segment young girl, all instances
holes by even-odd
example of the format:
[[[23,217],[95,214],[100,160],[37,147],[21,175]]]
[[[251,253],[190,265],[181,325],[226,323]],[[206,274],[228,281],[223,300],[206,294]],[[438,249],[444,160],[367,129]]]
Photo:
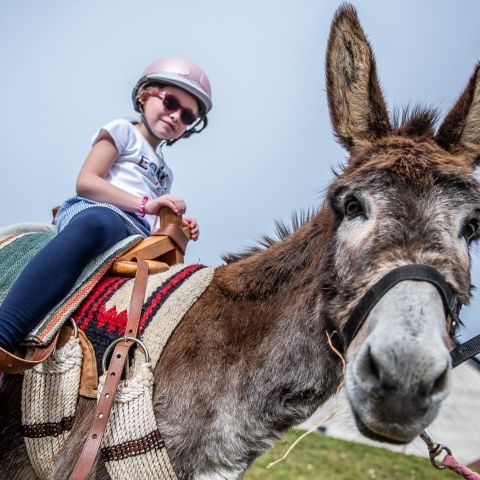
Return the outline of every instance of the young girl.
[[[166,57],[158,60],[148,67],[133,89],[132,98],[134,109],[142,115],[139,123],[132,123],[126,120],[114,120],[103,127],[94,135],[92,148],[81,169],[76,184],[77,196],[69,199],[61,206],[55,219],[57,234],[30,262],[16,281],[0,308],[0,347],[12,352],[50,309],[66,295],[87,263],[127,236],[139,233],[146,236],[150,234],[160,207],[167,206],[177,213],[184,213],[186,206],[184,200],[171,194],[172,172],[165,162],[160,148],[163,143],[169,144],[203,130],[207,124],[207,114],[212,107],[210,82],[203,70],[188,60],[180,57]],[[183,216],[184,224],[189,226],[194,240],[199,237],[199,228],[194,218]]]

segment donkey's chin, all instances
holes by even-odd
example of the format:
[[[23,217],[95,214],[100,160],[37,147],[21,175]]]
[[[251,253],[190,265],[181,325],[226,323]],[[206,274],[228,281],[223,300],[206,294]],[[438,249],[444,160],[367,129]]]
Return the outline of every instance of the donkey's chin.
[[[406,411],[404,416],[396,416],[394,418],[389,414],[385,414],[385,408],[380,406],[373,401],[372,404],[365,398],[360,407],[355,408],[355,402],[350,401],[351,408],[357,427],[361,434],[373,440],[395,444],[404,444],[412,441],[427,428],[437,415],[440,407],[440,402],[435,402],[422,414],[412,415],[410,418]]]
[[[356,425],[360,433],[364,436],[372,440],[382,442],[393,444],[405,444],[410,442],[424,430],[422,429],[413,431],[405,431],[405,426],[395,425],[383,425],[380,429],[378,425],[374,425],[375,430],[368,427],[354,410],[352,410]]]

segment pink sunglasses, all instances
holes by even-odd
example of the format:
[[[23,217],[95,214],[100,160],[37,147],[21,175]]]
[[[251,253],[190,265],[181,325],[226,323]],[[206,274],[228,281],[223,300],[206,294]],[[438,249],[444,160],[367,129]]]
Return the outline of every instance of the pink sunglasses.
[[[180,119],[184,125],[189,126],[193,124],[198,118],[191,109],[182,107],[181,103],[175,95],[168,93],[163,92],[158,90],[151,93],[156,96],[162,100],[165,109],[170,112],[174,112],[180,110]]]

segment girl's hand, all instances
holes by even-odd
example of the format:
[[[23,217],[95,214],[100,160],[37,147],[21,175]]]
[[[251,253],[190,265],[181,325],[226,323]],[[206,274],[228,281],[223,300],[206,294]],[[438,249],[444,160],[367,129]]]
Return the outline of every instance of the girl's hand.
[[[158,215],[159,209],[162,207],[169,207],[174,213],[179,214],[183,214],[186,209],[186,205],[183,199],[179,197],[170,194],[166,194],[154,199],[147,201],[145,205],[145,213],[153,215]]]
[[[185,216],[184,214],[182,221],[183,225],[189,227],[191,232],[192,238],[195,242],[199,237],[200,231],[199,232],[199,227],[197,223],[197,220],[193,217]]]

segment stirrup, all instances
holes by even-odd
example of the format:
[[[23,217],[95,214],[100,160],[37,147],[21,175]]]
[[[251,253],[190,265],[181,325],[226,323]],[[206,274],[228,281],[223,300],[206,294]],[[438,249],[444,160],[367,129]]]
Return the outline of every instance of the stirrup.
[[[54,352],[60,339],[62,331],[67,327],[73,330],[73,334],[76,338],[78,335],[78,328],[74,320],[71,318],[72,328],[65,325],[58,331],[50,343],[44,347],[28,347],[32,353],[27,356],[21,356],[10,352],[0,347],[0,372],[3,372],[7,374],[17,374],[22,373],[26,370],[32,368],[38,364],[43,362],[49,358]]]

